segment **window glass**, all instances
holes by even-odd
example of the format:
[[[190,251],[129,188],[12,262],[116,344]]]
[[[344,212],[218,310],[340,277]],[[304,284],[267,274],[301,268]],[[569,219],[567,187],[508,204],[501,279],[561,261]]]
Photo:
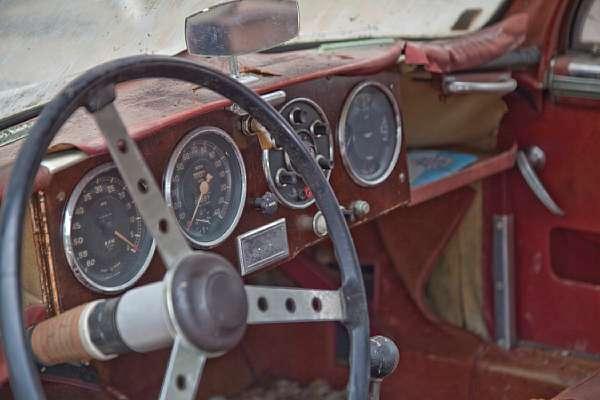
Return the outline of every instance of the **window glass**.
[[[600,43],[600,1],[594,0],[587,9],[587,12],[584,18],[582,27],[581,32],[580,41],[585,44],[586,43]]]

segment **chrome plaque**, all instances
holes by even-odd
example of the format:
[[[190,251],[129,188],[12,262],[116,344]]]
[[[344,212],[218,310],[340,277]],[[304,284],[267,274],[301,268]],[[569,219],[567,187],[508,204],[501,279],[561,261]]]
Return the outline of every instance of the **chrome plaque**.
[[[286,258],[289,256],[289,248],[287,236],[286,220],[283,218],[253,230],[247,232],[237,237],[237,249],[241,275],[243,276],[256,271],[267,265]]]

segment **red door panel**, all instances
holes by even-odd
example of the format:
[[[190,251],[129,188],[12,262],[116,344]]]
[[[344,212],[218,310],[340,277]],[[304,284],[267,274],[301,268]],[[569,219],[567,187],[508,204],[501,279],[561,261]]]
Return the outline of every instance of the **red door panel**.
[[[600,108],[553,103],[549,98],[544,103],[543,112],[536,112],[530,104],[517,94],[509,99],[509,114],[503,124],[503,130],[515,136],[521,149],[533,145],[541,147],[546,155],[546,165],[539,175],[546,188],[567,214],[563,217],[552,216],[537,200],[516,169],[509,173],[509,197],[515,217],[515,260],[517,271],[517,329],[519,339],[590,353],[600,353],[600,243]]]

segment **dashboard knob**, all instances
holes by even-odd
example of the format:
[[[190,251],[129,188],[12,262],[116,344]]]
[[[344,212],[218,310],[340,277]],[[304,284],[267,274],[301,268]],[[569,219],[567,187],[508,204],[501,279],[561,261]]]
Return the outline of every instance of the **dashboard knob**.
[[[316,136],[322,136],[327,134],[327,127],[323,122],[316,120],[311,126],[311,132]]]
[[[358,219],[365,217],[370,211],[370,205],[367,201],[361,200],[357,200],[350,204],[350,210],[351,210],[354,217]]]
[[[327,235],[328,231],[327,224],[323,215],[321,211],[318,211],[314,216],[313,218],[312,227],[315,234],[319,237],[323,237]]]
[[[294,185],[297,183],[298,179],[296,174],[292,172],[282,169],[281,169],[277,172],[276,179],[277,186]]]
[[[332,169],[333,165],[333,161],[321,155],[317,155],[316,160],[319,166],[324,170],[328,170]]]
[[[381,380],[388,376],[395,370],[398,365],[400,356],[399,350],[396,344],[389,338],[382,336],[375,336],[370,338],[369,342],[370,348],[370,375],[372,380]]]
[[[308,119],[308,115],[307,111],[300,108],[294,108],[290,113],[290,121],[295,124],[302,124],[306,123]]]
[[[270,192],[266,192],[263,196],[255,198],[253,202],[254,207],[260,212],[267,215],[273,215],[277,211],[278,207],[276,196]]]

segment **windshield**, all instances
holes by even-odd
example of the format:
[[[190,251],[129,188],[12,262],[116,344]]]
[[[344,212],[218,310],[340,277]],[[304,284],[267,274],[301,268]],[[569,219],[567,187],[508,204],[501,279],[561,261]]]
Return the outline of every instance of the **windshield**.
[[[3,0],[0,4],[0,52],[0,120],[49,101],[68,81],[81,72],[102,62],[121,57],[144,53],[173,55],[185,50],[184,27],[185,17],[207,7],[224,2],[220,0],[108,0],[98,1],[44,0]],[[379,0],[375,1],[353,0],[300,0],[300,35],[294,42],[315,42],[383,37],[416,38],[435,38],[467,33],[479,29],[489,21],[503,4],[505,0]]]

